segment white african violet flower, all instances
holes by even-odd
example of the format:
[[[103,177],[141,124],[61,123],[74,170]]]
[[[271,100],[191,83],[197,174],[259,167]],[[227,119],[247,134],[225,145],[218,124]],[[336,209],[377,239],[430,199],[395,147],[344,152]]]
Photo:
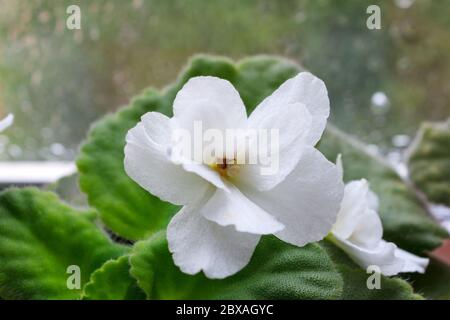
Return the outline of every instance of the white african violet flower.
[[[12,125],[14,118],[15,117],[11,114],[8,114],[4,119],[0,120],[0,132],[1,132],[7,128]]]
[[[238,93],[228,81],[213,77],[201,77],[191,78],[178,93],[174,101],[172,119],[156,112],[146,113],[137,125],[127,133],[124,164],[127,174],[146,190],[164,200],[184,207],[171,219],[167,232],[168,243],[175,263],[184,273],[195,274],[202,270],[208,278],[224,278],[237,272],[247,265],[262,234],[272,234],[289,243],[299,246],[322,239],[330,230],[335,221],[343,193],[344,186],[336,165],[330,162],[314,147],[323,133],[329,113],[329,100],[324,82],[309,73],[303,72],[283,84],[259,105],[247,119],[245,107]],[[279,129],[279,171],[274,175],[261,175],[258,165],[239,165],[233,164],[223,167],[220,160],[215,164],[194,163],[188,159],[183,163],[175,164],[168,155],[171,148],[173,131],[181,128],[192,131],[194,122],[202,121],[203,129],[252,128]]]
[[[419,257],[403,250],[398,248],[394,243],[388,242],[382,239],[383,229],[381,221],[377,212],[379,204],[378,197],[369,188],[369,183],[364,179],[349,182],[345,186],[344,195],[338,217],[336,222],[332,229],[333,239],[336,245],[346,252],[355,262],[365,269],[371,265],[378,266],[383,274],[389,276],[404,272],[415,272],[424,273],[429,261],[429,259]],[[342,165],[339,157],[337,163],[342,175]]]

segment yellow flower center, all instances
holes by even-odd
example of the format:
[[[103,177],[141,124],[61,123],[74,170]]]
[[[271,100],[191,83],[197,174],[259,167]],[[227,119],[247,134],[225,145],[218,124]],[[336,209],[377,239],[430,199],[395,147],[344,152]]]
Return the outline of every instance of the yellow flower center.
[[[236,162],[236,159],[220,159],[214,163],[210,165],[211,168],[218,172],[221,176],[225,178],[229,178],[233,177],[237,175],[239,171],[239,166]]]

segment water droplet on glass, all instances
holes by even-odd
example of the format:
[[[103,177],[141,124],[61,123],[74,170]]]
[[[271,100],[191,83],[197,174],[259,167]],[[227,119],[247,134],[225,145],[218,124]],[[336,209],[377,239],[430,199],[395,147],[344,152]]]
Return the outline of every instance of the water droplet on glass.
[[[403,9],[407,9],[411,7],[414,4],[415,0],[396,0],[394,1],[397,7]]]
[[[394,147],[401,148],[407,147],[409,144],[411,139],[410,138],[408,135],[400,134],[398,135],[394,135],[396,136],[392,137],[392,144]]]
[[[389,98],[387,97],[385,93],[381,92],[376,92],[372,95],[371,100],[371,109],[373,113],[378,114],[383,114],[387,112],[389,110],[390,104]]]
[[[303,23],[306,19],[306,16],[304,12],[303,11],[299,11],[299,12],[295,14],[294,18],[295,22],[301,24],[299,23]]]
[[[132,3],[133,8],[136,9],[140,8],[142,6],[143,2],[143,0],[133,0]]]
[[[50,19],[50,15],[48,11],[41,11],[38,16],[38,20],[42,23],[47,23]]]
[[[377,145],[373,144],[370,144],[366,146],[366,151],[370,154],[375,156],[379,155],[379,147]]]
[[[65,152],[65,148],[62,144],[58,143],[54,143],[50,146],[50,150],[52,154],[58,157],[63,155]]]
[[[39,70],[38,70],[34,72],[33,73],[31,77],[31,82],[32,86],[39,86],[42,80],[42,72]]]
[[[98,28],[96,27],[92,27],[89,32],[89,35],[92,41],[97,41],[99,39],[100,33]]]
[[[23,152],[20,146],[16,145],[11,145],[8,149],[8,154],[13,158],[20,158],[22,156]]]

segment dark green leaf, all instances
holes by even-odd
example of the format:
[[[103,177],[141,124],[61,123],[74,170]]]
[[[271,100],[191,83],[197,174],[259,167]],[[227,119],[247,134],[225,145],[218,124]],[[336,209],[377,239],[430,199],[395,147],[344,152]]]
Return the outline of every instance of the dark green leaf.
[[[425,274],[412,274],[408,276],[408,280],[410,280],[414,287],[416,291],[420,293],[428,299],[443,300],[450,300],[450,266],[440,262],[432,258],[428,267]]]
[[[162,231],[147,240],[136,243],[130,258],[131,267],[131,273],[138,281],[139,286],[144,290],[150,299],[310,299],[332,299],[339,298],[342,292],[342,279],[325,252],[318,244],[310,244],[302,248],[297,247],[284,243],[272,236],[263,237],[256,250],[249,265],[237,274],[222,280],[215,280],[207,279],[202,273],[192,276],[182,273],[174,264],[168,250],[165,235]]]
[[[84,287],[84,291],[83,298],[89,300],[140,300],[145,299],[145,294],[137,285],[136,281],[130,274],[129,256],[125,255],[115,260],[108,261],[99,269],[92,273],[90,280]]]
[[[450,206],[450,119],[443,123],[424,123],[421,128],[410,150],[410,154],[408,164],[410,172],[410,178],[421,191],[425,193],[429,200],[433,202]]]
[[[67,279],[72,275],[67,273],[67,268],[72,265],[79,266],[81,273],[81,286],[88,281],[91,273],[101,266],[106,260],[121,256],[128,248],[113,244],[93,222],[94,212],[81,212],[73,209],[58,200],[55,194],[48,192],[43,192],[33,187],[23,189],[10,189],[0,194],[0,296],[6,299],[76,299],[80,297],[81,289],[68,290]]]

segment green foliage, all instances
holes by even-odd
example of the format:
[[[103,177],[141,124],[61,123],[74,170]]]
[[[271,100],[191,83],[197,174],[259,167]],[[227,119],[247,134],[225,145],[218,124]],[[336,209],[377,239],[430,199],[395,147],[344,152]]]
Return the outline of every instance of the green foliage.
[[[407,277],[413,284],[416,291],[420,293],[425,297],[429,299],[438,300],[450,300],[450,270],[449,266],[436,260],[432,258],[430,263],[425,274],[411,274]]]
[[[420,190],[425,193],[430,201],[450,206],[450,119],[442,123],[424,123],[421,127],[413,144],[410,150],[410,154],[408,163],[411,179]]]
[[[135,279],[131,277],[130,272],[129,257],[126,255],[114,260],[109,260],[99,269],[92,274],[89,282],[85,286],[83,292],[83,298],[87,300],[140,300],[145,299],[145,295],[142,290],[138,287]]]
[[[147,295],[148,299],[334,299],[339,298],[342,292],[342,279],[325,252],[319,245],[313,243],[301,248],[284,243],[273,236],[264,237],[257,247],[250,263],[238,274],[222,280],[213,280],[206,278],[202,273],[192,276],[182,273],[173,263],[171,255],[168,249],[165,233],[161,232],[146,240],[136,244],[131,255],[131,272]]]
[[[72,265],[80,266],[81,276],[81,285],[87,282],[91,273],[101,266],[106,260],[120,256],[128,249],[112,243],[97,227],[92,221],[94,216],[92,211],[84,213],[75,210],[60,202],[53,193],[40,191],[34,188],[11,189],[0,194],[0,297],[7,299],[76,299],[80,297],[81,290],[68,290],[67,285],[67,280],[70,274],[66,273],[68,267]]]

